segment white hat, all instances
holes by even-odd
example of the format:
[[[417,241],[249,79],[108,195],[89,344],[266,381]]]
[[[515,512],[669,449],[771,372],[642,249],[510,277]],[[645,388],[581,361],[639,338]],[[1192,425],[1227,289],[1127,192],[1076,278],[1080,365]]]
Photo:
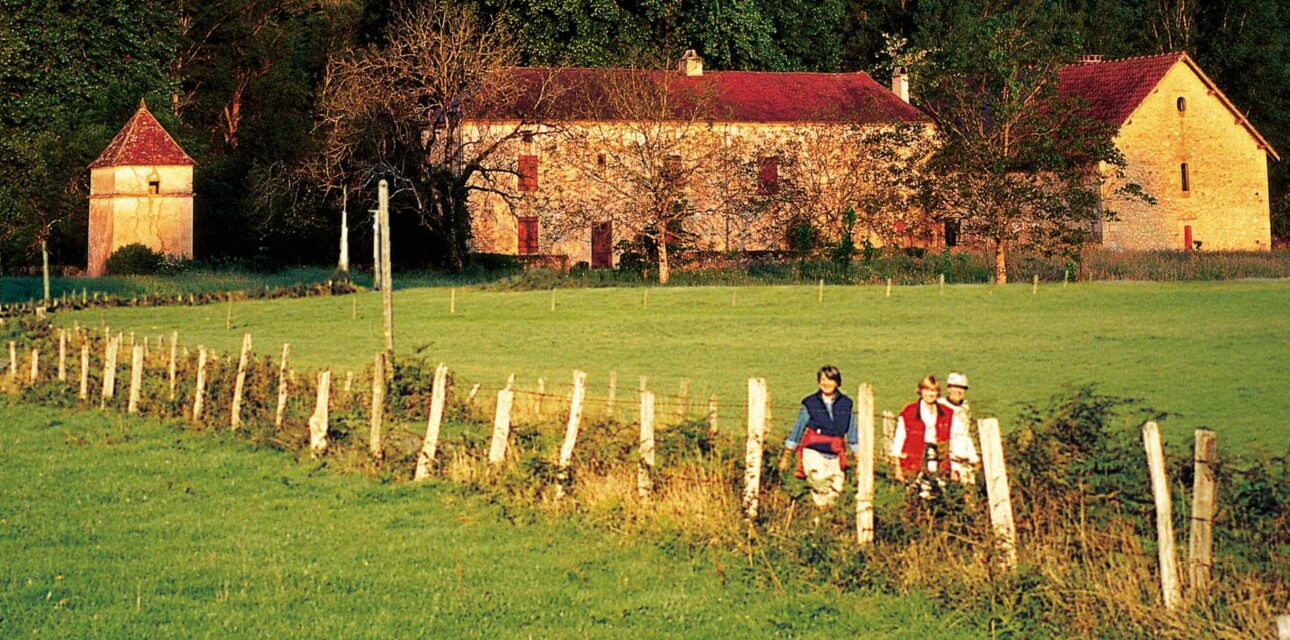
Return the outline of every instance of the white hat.
[[[961,387],[965,389],[969,388],[968,378],[963,374],[955,372],[948,373],[946,384],[947,386],[954,386]]]

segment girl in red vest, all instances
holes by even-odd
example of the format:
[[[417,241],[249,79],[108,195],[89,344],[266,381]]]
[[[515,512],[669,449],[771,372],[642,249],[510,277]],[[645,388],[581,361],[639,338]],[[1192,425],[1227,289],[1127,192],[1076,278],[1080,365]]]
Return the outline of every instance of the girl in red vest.
[[[919,399],[905,407],[900,413],[892,446],[891,455],[899,460],[896,477],[898,481],[915,478],[920,472],[948,477],[950,471],[949,448],[953,415],[951,410],[937,402],[940,395],[939,380],[933,375],[928,375],[919,382],[917,391]]]

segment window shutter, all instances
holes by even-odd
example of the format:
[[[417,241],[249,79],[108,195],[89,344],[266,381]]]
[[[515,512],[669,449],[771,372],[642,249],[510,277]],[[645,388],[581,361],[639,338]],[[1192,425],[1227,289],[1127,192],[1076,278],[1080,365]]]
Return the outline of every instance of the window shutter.
[[[532,192],[538,190],[538,159],[536,155],[521,155],[518,162],[519,184],[519,190],[522,192]]]
[[[757,191],[758,195],[772,195],[778,192],[778,158],[768,157],[759,159],[759,165],[758,186]]]

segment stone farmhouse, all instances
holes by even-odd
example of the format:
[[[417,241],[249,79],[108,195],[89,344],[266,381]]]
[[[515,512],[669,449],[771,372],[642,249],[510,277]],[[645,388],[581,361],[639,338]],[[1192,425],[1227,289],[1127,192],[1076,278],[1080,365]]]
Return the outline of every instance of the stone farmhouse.
[[[114,250],[126,245],[139,243],[163,254],[191,258],[193,254],[193,176],[194,162],[162,127],[141,100],[137,111],[96,160],[90,164],[89,229],[87,273],[92,276],[103,275],[107,259]]]
[[[1270,210],[1267,161],[1281,158],[1239,110],[1185,52],[1107,61],[1087,55],[1080,64],[1064,67],[1059,74],[1059,92],[1087,100],[1092,117],[1119,128],[1114,141],[1126,159],[1125,180],[1141,185],[1156,201],[1155,206],[1114,196],[1114,184],[1104,185],[1103,205],[1116,212],[1117,221],[1103,223],[1095,234],[1106,247],[1125,249],[1164,249],[1267,250],[1271,248]]]
[[[688,51],[675,72],[657,71],[672,105],[691,103],[698,92],[711,97],[713,109],[692,123],[674,117],[672,124],[633,122],[580,92],[569,92],[559,128],[537,126],[532,134],[506,144],[504,162],[511,166],[514,182],[472,200],[474,251],[555,258],[561,263],[608,267],[616,263],[615,244],[640,232],[641,220],[614,214],[606,196],[631,180],[621,157],[642,154],[642,148],[667,153],[662,163],[675,163],[684,180],[685,197],[696,213],[684,222],[700,250],[786,249],[788,238],[769,230],[754,208],[732,213],[736,191],[773,195],[780,172],[790,173],[796,183],[812,182],[818,215],[838,217],[862,186],[849,179],[863,152],[864,132],[908,125],[930,126],[928,117],[909,103],[909,78],[898,71],[889,89],[863,73],[786,73],[704,70],[701,58]],[[1105,187],[1104,202],[1119,218],[1094,230],[1104,247],[1128,249],[1221,249],[1268,250],[1271,245],[1266,157],[1280,156],[1185,52],[1110,61],[1092,57],[1059,70],[1059,93],[1088,101],[1091,116],[1119,128],[1115,140],[1128,162],[1124,179],[1142,185],[1157,204],[1119,201],[1112,184]],[[907,222],[896,214],[892,226],[902,237],[884,239],[860,227],[857,242],[954,245],[954,231]],[[514,69],[530,87],[556,72],[578,86],[603,86],[624,69],[556,69]],[[503,109],[471,122],[476,138],[515,124],[519,116]],[[710,159],[722,154],[711,149],[722,149],[755,165],[752,173]]]

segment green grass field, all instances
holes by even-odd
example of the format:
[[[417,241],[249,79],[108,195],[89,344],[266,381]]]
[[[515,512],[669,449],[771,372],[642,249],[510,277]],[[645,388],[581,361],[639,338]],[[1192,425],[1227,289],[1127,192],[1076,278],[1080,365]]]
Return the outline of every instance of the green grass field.
[[[1287,340],[1290,281],[1247,281],[1230,283],[1102,283],[1040,286],[1036,295],[1028,285],[981,285],[896,287],[888,299],[882,287],[826,287],[822,305],[815,287],[740,287],[561,289],[553,293],[456,289],[456,314],[449,314],[451,290],[444,288],[403,289],[395,293],[396,351],[447,362],[461,381],[482,383],[485,392],[499,388],[512,372],[521,388],[531,388],[543,376],[549,389],[562,394],[575,367],[588,372],[591,398],[604,397],[609,371],[617,371],[621,397],[631,402],[640,375],[657,394],[675,395],[682,378],[691,380],[691,407],[702,413],[709,394],[718,394],[727,426],[741,419],[748,376],[767,377],[774,402],[775,438],[787,430],[799,397],[813,390],[814,370],[826,362],[841,367],[847,390],[864,381],[874,383],[879,410],[897,410],[910,400],[921,375],[959,370],[970,375],[975,413],[1014,421],[1025,403],[1043,402],[1063,386],[1093,382],[1109,393],[1143,399],[1146,405],[1171,414],[1161,424],[1168,439],[1189,442],[1192,428],[1207,427],[1220,433],[1220,446],[1260,445],[1280,454],[1290,440],[1290,427],[1281,418],[1290,408],[1284,382],[1290,379],[1290,344]],[[236,303],[230,331],[225,329],[227,306],[95,309],[56,315],[56,321],[157,335],[179,329],[182,343],[235,351],[244,332],[251,332],[261,353],[277,353],[283,341],[292,342],[294,365],[362,370],[382,344],[379,293],[352,296]]]
[[[901,638],[974,637],[960,616],[948,614],[916,593],[907,597],[846,595],[783,576],[784,591],[768,587],[761,567],[722,550],[692,553],[622,539],[568,519],[557,522],[509,512],[450,484],[386,485],[356,474],[341,474],[283,453],[253,448],[236,438],[186,433],[157,422],[89,411],[73,412],[0,402],[0,559],[0,637],[60,638],[255,637],[852,637]]]

